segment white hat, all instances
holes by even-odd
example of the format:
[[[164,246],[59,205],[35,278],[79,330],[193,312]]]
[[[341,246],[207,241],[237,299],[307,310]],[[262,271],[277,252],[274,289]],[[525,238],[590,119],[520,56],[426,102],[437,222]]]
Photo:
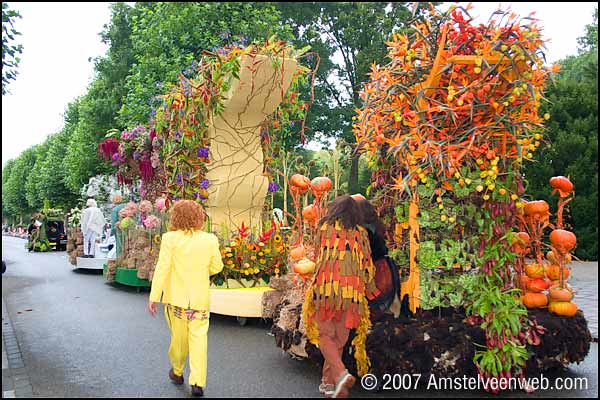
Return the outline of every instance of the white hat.
[[[97,207],[97,204],[95,200],[93,199],[88,199],[86,205],[88,207]]]

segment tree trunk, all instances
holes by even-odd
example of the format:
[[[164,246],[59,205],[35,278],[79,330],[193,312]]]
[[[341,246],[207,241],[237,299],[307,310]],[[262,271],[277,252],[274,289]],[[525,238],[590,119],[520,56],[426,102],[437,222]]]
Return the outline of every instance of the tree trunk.
[[[348,194],[352,194],[357,193],[358,189],[358,183],[359,155],[358,154],[351,156],[351,164],[349,173],[348,184]]]

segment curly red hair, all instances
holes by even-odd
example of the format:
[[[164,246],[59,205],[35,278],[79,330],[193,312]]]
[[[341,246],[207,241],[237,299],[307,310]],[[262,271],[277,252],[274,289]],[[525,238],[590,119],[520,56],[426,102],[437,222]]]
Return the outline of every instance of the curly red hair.
[[[192,233],[191,232],[203,229],[205,218],[204,208],[198,203],[192,200],[180,200],[175,202],[170,211],[170,230],[174,231],[179,230]]]

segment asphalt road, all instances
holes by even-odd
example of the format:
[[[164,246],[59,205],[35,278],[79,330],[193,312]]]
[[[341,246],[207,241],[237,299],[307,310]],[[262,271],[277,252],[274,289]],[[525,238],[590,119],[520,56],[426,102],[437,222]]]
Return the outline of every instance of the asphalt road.
[[[2,256],[9,268],[2,278],[2,294],[13,324],[36,397],[189,397],[189,385],[173,386],[168,379],[169,362],[167,356],[169,333],[162,312],[154,319],[146,313],[147,293],[109,283],[97,272],[74,271],[68,263],[66,253],[27,253],[22,238],[2,237]],[[209,367],[206,397],[319,397],[317,386],[320,380],[320,370],[309,362],[293,360],[278,349],[268,334],[270,326],[266,321],[255,320],[243,327],[239,326],[235,318],[212,315],[209,333]],[[597,397],[598,365],[598,346],[593,344],[589,355],[582,364],[572,366],[564,376],[587,378],[587,390],[559,391],[555,390],[537,391],[532,397]],[[373,393],[357,388],[351,394],[356,397],[475,397],[487,396],[483,391],[457,392],[426,390],[410,390]],[[523,391],[503,393],[500,397],[522,397]]]

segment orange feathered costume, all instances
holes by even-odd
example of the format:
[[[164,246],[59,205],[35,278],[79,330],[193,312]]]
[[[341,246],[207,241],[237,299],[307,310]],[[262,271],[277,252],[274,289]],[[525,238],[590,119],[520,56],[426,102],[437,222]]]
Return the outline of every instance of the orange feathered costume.
[[[356,359],[358,372],[361,376],[367,373],[370,366],[370,362],[366,353],[366,334],[371,325],[368,304],[368,300],[378,295],[378,290],[374,284],[375,268],[371,258],[371,254],[368,233],[363,227],[359,226],[354,229],[345,229],[337,220],[334,227],[326,222],[320,229],[315,248],[317,249],[316,271],[314,279],[307,290],[303,310],[303,318],[309,340],[315,345],[319,343],[319,336],[316,321],[343,320],[346,328],[351,329],[357,329],[356,335],[352,343],[355,348],[354,354]]]

